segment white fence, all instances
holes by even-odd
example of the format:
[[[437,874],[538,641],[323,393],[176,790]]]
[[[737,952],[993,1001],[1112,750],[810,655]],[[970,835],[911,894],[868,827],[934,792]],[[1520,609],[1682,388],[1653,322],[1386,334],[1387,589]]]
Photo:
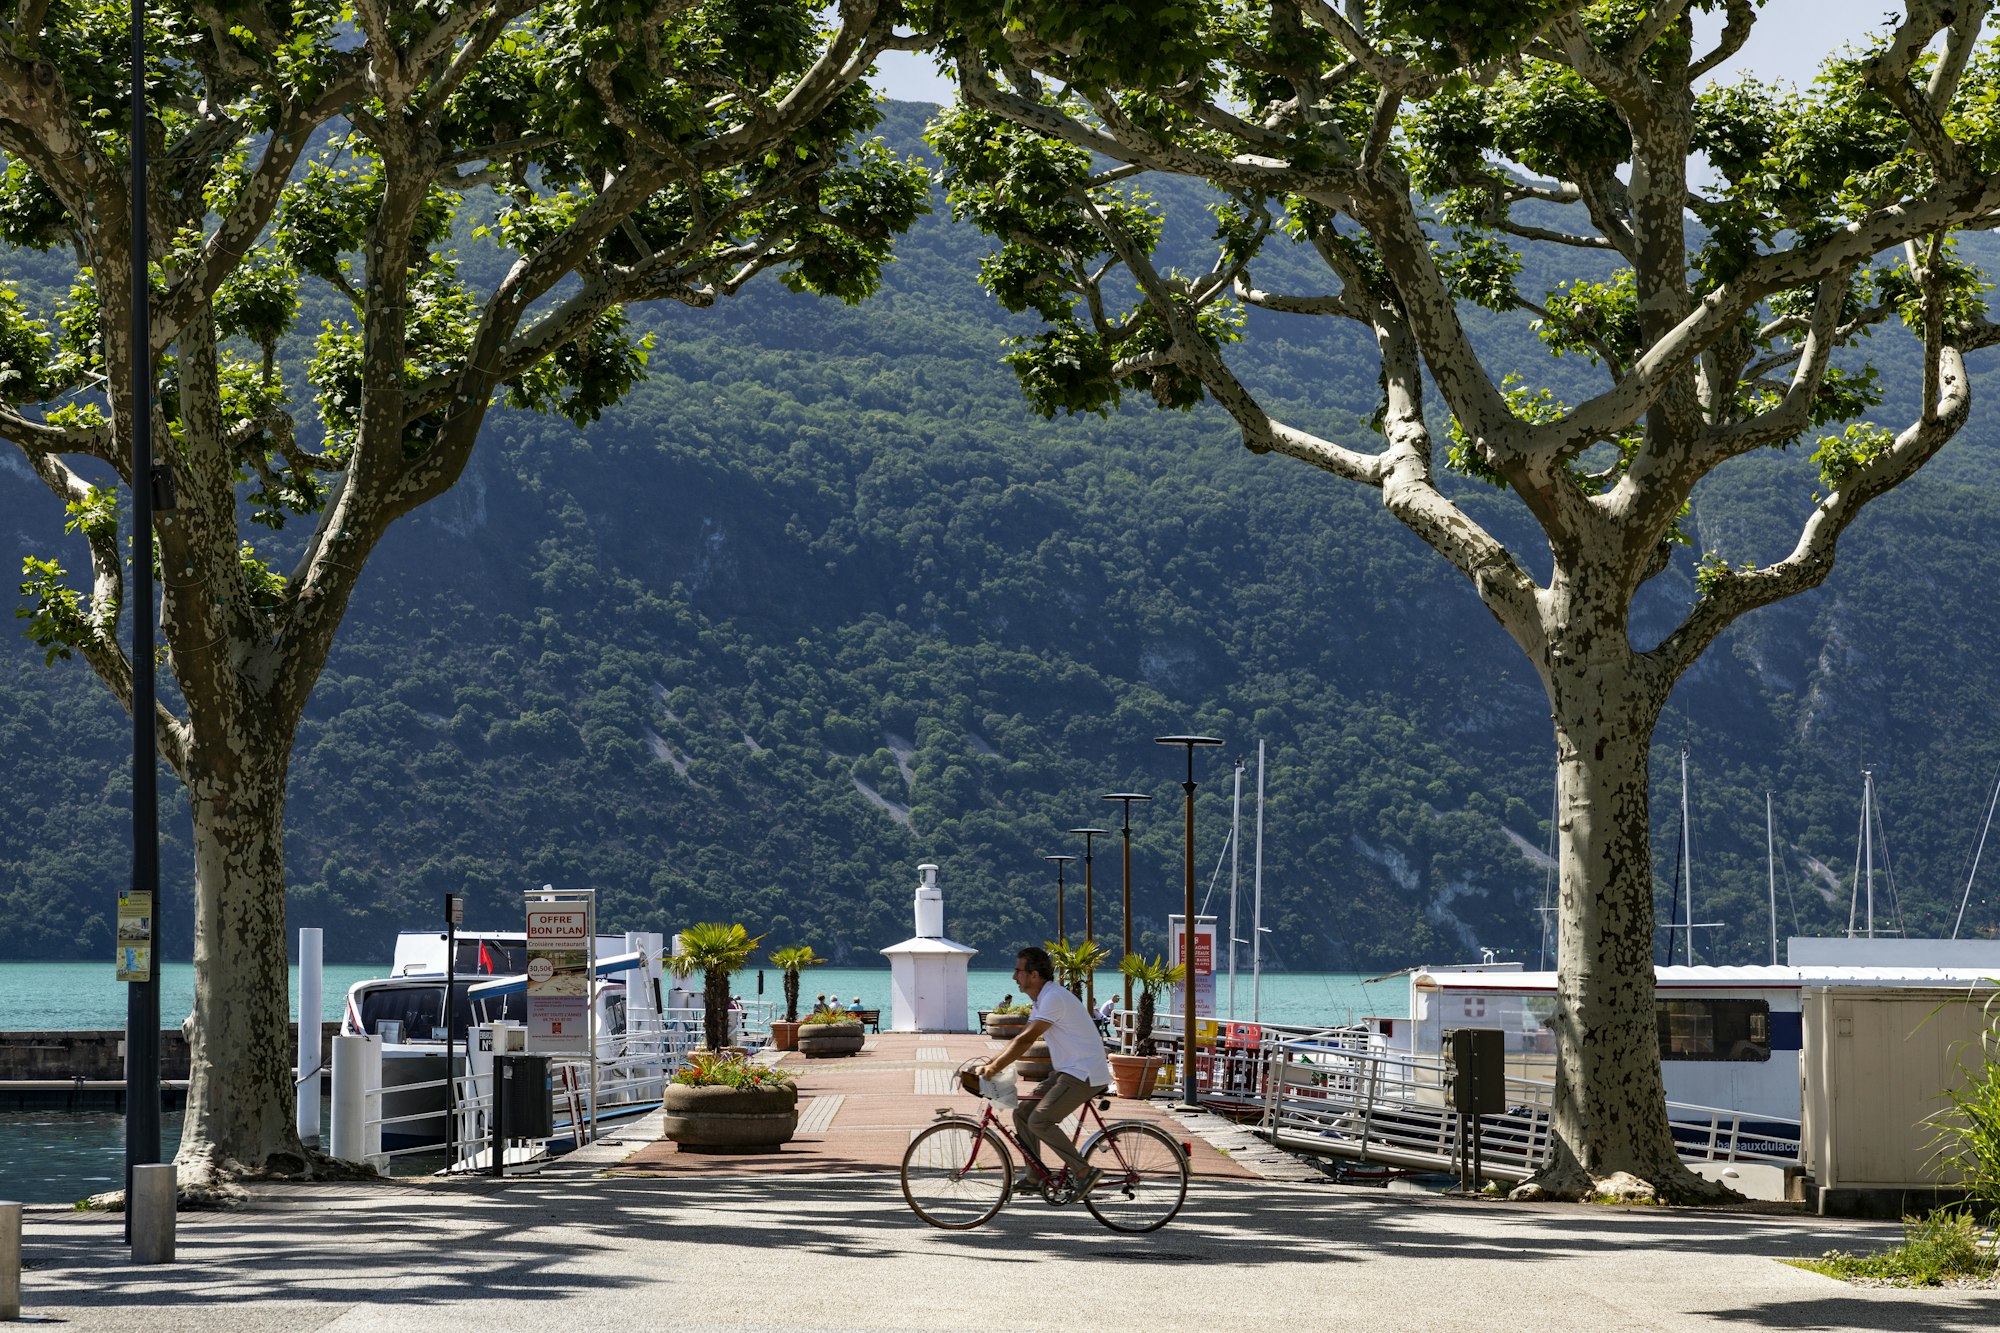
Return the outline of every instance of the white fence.
[[[599,1057],[553,1057],[550,1065],[554,1142],[588,1143],[602,1122],[651,1109],[662,1100],[667,1082],[705,1042],[702,1010],[693,1007],[631,1012],[626,1032],[599,1038]],[[379,1036],[334,1038],[331,1152],[335,1157],[366,1162],[384,1170],[392,1158],[443,1149],[446,1078],[410,1081],[385,1078],[385,1052]],[[490,1054],[472,1059],[461,1044],[453,1062],[461,1067],[452,1083],[454,1159],[447,1171],[489,1164],[493,1093]],[[768,1043],[773,1003],[754,999],[731,1011],[729,1035],[733,1044],[754,1048]],[[388,1062],[416,1058],[443,1066],[443,1047],[432,1050],[404,1048],[388,1057]],[[399,1138],[416,1137],[423,1141],[410,1146],[384,1150],[385,1130]],[[595,1104],[591,1098],[593,1062],[595,1066]]]

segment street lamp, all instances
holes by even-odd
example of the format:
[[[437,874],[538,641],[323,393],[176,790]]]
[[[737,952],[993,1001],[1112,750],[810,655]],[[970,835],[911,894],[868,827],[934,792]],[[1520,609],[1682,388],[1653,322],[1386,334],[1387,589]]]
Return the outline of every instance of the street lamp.
[[[1085,928],[1086,946],[1094,942],[1094,903],[1092,842],[1095,835],[1108,835],[1109,830],[1091,827],[1069,829],[1070,833],[1084,836],[1086,849],[1084,859],[1086,870],[1086,924]],[[1094,965],[1086,980],[1087,1001],[1094,1010]]]
[[[1195,1066],[1195,990],[1196,952],[1194,938],[1196,921],[1194,836],[1194,801],[1197,785],[1193,776],[1193,753],[1196,746],[1221,746],[1221,738],[1185,735],[1155,737],[1156,744],[1185,746],[1187,766],[1184,784],[1184,828],[1183,999],[1183,1044],[1182,1051],[1183,1105],[1198,1108]]]
[[[151,930],[144,979],[128,980],[125,1079],[126,1239],[131,1240],[133,1167],[159,1162],[161,1129],[159,1064],[161,936],[162,913],[159,898],[154,657],[154,584],[152,550],[155,482],[151,438],[153,387],[150,342],[146,159],[149,122],[145,91],[145,0],[130,0],[130,172],[131,231],[130,392],[132,524],[133,644],[131,662],[134,759],[132,895],[141,895]]]
[[[1079,858],[1068,854],[1046,855],[1042,858],[1055,864],[1057,873],[1057,884],[1056,939],[1066,944],[1064,904],[1064,869],[1066,864]]]
[[[1131,833],[1130,814],[1132,801],[1149,801],[1153,797],[1142,793],[1121,792],[1104,794],[1101,799],[1122,801],[1123,818],[1122,823],[1123,848],[1122,938],[1121,961],[1133,951],[1131,897]],[[1125,1009],[1128,1013],[1133,1009],[1132,980],[1128,975],[1124,982]]]

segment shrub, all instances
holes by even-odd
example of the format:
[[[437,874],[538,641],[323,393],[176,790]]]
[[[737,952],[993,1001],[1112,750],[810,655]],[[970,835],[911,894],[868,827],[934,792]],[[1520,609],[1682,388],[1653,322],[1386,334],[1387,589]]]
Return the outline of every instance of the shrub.
[[[820,1010],[811,1014],[802,1021],[804,1025],[845,1023],[852,1022],[857,1024],[860,1020],[854,1015],[842,1010]]]
[[[1818,1259],[1795,1261],[1796,1266],[1845,1280],[1871,1279],[1903,1286],[1934,1286],[1959,1278],[1991,1278],[1995,1272],[1995,1260],[1984,1252],[1980,1228],[1970,1215],[1954,1209],[1942,1209],[1922,1218],[1906,1218],[1904,1244],[1875,1255],[1858,1255],[1829,1250]]]
[[[741,1056],[699,1051],[691,1055],[688,1063],[673,1075],[671,1081],[678,1085],[699,1087],[762,1088],[776,1088],[792,1086],[794,1080],[790,1074],[776,1067],[754,1064]]]

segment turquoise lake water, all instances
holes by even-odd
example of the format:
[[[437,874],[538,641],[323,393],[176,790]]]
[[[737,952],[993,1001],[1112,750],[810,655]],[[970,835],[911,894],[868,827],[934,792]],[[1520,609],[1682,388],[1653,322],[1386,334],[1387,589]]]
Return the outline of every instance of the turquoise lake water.
[[[122,1173],[123,1116],[112,1112],[0,1111],[0,1197],[34,1203],[64,1203],[115,1187]],[[126,999],[109,963],[47,962],[0,962],[0,1031],[116,1029],[124,1026]],[[1265,1022],[1327,1026],[1366,1016],[1399,1016],[1407,1012],[1407,978],[1400,976],[1370,985],[1361,973],[1291,974],[1263,976],[1258,1013]],[[809,1006],[815,994],[826,993],[866,1008],[891,1009],[888,969],[821,968],[810,970],[802,979],[802,1004]],[[192,1005],[193,971],[191,963],[167,963],[162,973],[162,1026],[175,1026]],[[324,969],[323,1020],[338,1020],[347,987],[385,971],[377,966],[328,965]],[[1015,989],[1011,975],[997,970],[973,970],[967,999],[972,1010],[987,1008]],[[1245,1022],[1252,1018],[1252,985],[1248,971],[1239,971],[1234,1015]],[[763,975],[763,996],[777,1002],[782,999],[782,974],[767,968]],[[756,970],[735,977],[735,994],[752,998],[759,994]],[[178,1139],[179,1114],[164,1116],[164,1150],[170,1158]],[[1096,979],[1099,996],[1121,994],[1122,978],[1105,972]],[[1226,974],[1217,982],[1217,1009],[1229,1018],[1229,984]],[[293,1010],[297,1009],[297,968],[293,968]]]
[[[114,1029],[124,1026],[126,997],[108,962],[0,962],[0,1031]],[[1407,979],[1400,976],[1370,986],[1360,973],[1308,973],[1266,974],[1261,980],[1260,1004],[1253,1016],[1251,977],[1241,969],[1236,982],[1235,1018],[1301,1025],[1335,1024],[1366,1016],[1399,1016],[1407,1012]],[[858,996],[863,1008],[891,1009],[889,970],[821,967],[802,976],[802,1003],[808,1007],[815,993],[831,993],[850,1003]],[[174,1027],[192,1008],[193,964],[169,962],[161,973],[163,1027]],[[347,988],[356,982],[384,974],[384,966],[328,965],[323,969],[323,1020],[338,1020]],[[973,969],[967,999],[972,1010],[987,1008],[1015,988],[1009,972]],[[753,969],[733,978],[735,994],[753,998],[758,995],[758,973]],[[776,1002],[782,998],[782,974],[767,968],[763,974],[763,996]],[[1122,978],[1108,971],[1097,978],[1098,996],[1121,993]],[[1218,1016],[1231,1017],[1227,974],[1217,978]],[[297,970],[292,968],[293,1015],[297,1011]],[[1178,992],[1167,1006],[1177,1008]]]

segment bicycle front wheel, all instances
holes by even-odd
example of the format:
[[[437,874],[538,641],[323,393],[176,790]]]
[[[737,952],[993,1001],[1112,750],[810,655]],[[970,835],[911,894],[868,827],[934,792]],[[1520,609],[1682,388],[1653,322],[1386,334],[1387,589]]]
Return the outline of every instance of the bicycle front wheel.
[[[1090,1212],[1104,1225],[1120,1232],[1147,1232],[1163,1226],[1179,1212],[1185,1200],[1189,1176],[1187,1161],[1176,1141],[1153,1125],[1131,1122],[1113,1125],[1091,1143],[1086,1154],[1087,1164],[1104,1172],[1101,1181],[1084,1200]]]
[[[902,1189],[910,1208],[927,1223],[943,1229],[972,1229],[987,1221],[1008,1201],[1012,1190],[1012,1159],[996,1134],[973,1121],[948,1121],[937,1122],[917,1135],[904,1155],[901,1172]]]

